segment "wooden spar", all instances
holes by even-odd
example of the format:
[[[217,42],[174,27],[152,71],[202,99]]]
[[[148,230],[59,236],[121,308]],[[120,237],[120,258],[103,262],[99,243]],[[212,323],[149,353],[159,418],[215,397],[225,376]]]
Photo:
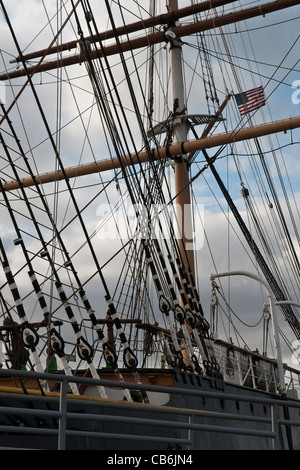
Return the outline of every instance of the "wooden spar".
[[[190,278],[190,273],[196,279],[195,275],[194,256],[194,246],[192,238],[192,221],[188,163],[186,153],[182,147],[177,155],[179,158],[175,159],[174,173],[175,183],[177,228],[177,240],[180,257],[180,262],[183,266],[188,284],[192,287],[193,285]],[[182,47],[176,36],[173,32],[173,28],[170,28],[169,33],[171,34],[169,43],[170,65],[171,72],[170,77],[172,92],[172,108],[174,117],[173,126],[173,143],[181,146],[181,143],[187,141],[188,135],[188,124],[181,119],[181,116],[185,114],[186,103],[184,97],[184,85],[182,63]],[[189,352],[183,348],[182,353],[185,364],[192,368],[193,366]],[[170,12],[178,10],[178,0],[168,0],[168,7]],[[180,273],[179,278],[181,284],[181,288],[184,293],[184,280]],[[183,310],[187,307],[180,296],[180,304]],[[185,321],[185,326],[191,335],[192,329]]]
[[[259,16],[263,16],[269,13],[294,6],[299,5],[300,1],[290,0],[277,0],[269,3],[219,16],[203,21],[197,21],[192,24],[184,26],[175,26],[172,29],[178,39],[179,38],[200,32],[220,27],[225,25],[235,23],[247,19]],[[157,32],[142,37],[121,42],[121,47],[123,52],[130,51],[166,41],[164,32]],[[37,72],[52,70],[61,67],[77,64],[82,61],[80,54],[62,58],[58,61],[51,61],[38,65],[40,66],[27,67],[27,72],[31,75]],[[25,69],[20,69],[0,75],[2,81],[27,75]],[[117,43],[109,46],[104,47],[103,51],[106,56],[114,55],[120,52]],[[93,59],[103,56],[102,50],[97,49],[90,52],[90,58]]]
[[[175,160],[174,172],[175,180],[176,208],[178,224],[179,225],[177,239],[179,250],[181,254],[181,260],[185,268],[185,272],[188,277],[190,271],[195,279],[194,261],[194,248],[191,242],[192,236],[192,225],[191,206],[189,182],[189,174],[187,156],[184,152],[180,151],[177,155],[182,157]],[[177,116],[173,122],[173,142],[178,144],[187,141],[188,132],[189,128],[188,123],[182,121],[180,117],[185,114],[186,104],[184,98],[184,84],[182,64],[182,52],[181,43],[176,39],[171,40],[169,45],[170,63],[171,74],[170,79],[172,91],[172,105],[173,113]],[[178,0],[168,0],[169,12],[176,11],[178,7]],[[169,29],[173,33],[173,27]],[[180,306],[184,307],[182,302]]]
[[[230,132],[219,134],[212,136],[183,142],[174,144],[167,147],[160,147],[152,150],[151,154],[145,151],[140,152],[138,156],[134,155],[128,155],[123,157],[122,162],[124,166],[147,162],[151,159],[156,160],[164,159],[201,150],[229,144],[280,132],[285,132],[300,127],[300,117],[294,117],[286,120],[270,123]],[[65,169],[66,178],[71,178],[110,170],[120,168],[120,162],[118,158],[113,158]],[[48,183],[64,179],[63,173],[60,171],[46,173],[36,176],[36,184]],[[19,184],[16,180],[9,182],[3,182],[3,189],[7,191],[19,188]],[[21,184],[25,187],[33,186],[35,183],[33,179],[29,177],[21,180]]]
[[[239,0],[208,0],[181,9],[156,16],[152,16],[146,19],[127,25],[116,28],[116,31],[110,30],[101,33],[97,36],[94,35],[85,37],[86,41],[93,43],[100,41],[104,41],[108,39],[114,38],[116,33],[120,38],[120,36],[147,29],[156,26],[170,24],[179,19],[209,10],[209,9],[227,5],[227,4],[235,2]],[[78,44],[78,40],[74,40],[63,44],[23,55],[23,57],[18,57],[9,62],[12,63],[30,60],[43,56],[57,53],[76,48]]]

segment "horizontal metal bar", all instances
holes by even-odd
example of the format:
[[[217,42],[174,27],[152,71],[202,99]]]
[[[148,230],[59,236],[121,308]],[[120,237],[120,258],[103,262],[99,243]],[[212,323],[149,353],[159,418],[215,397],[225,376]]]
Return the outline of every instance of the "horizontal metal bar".
[[[143,441],[150,442],[154,442],[180,444],[190,445],[192,440],[187,439],[171,437],[149,436],[139,435],[121,434],[100,432],[88,432],[84,433],[81,431],[70,430],[66,430],[66,435],[71,436],[82,436],[100,438],[107,438],[117,440],[115,439],[126,440]]]
[[[289,425],[294,426],[300,426],[300,421],[293,420],[287,419],[289,420],[279,419],[278,420],[278,424],[286,425],[291,426]]]
[[[30,416],[38,416],[46,418],[46,417],[55,418],[61,418],[63,414],[59,411],[51,410],[39,409],[19,408],[13,407],[1,406],[0,408],[0,412],[12,414],[20,414]]]
[[[49,435],[58,435],[58,429],[45,428],[37,427],[39,428],[34,427],[18,426],[10,426],[0,425],[0,432],[3,432],[11,434],[28,434]]]
[[[42,449],[32,448],[26,448],[16,447],[18,448],[10,447],[0,447],[0,451],[3,450],[8,450],[13,451],[11,450],[26,451],[31,451],[40,450]]]
[[[113,439],[146,441],[178,443],[187,444],[191,444],[191,441],[186,439],[170,438],[147,436],[136,435],[120,434],[98,432],[88,432],[84,434],[86,437],[107,438]],[[275,437],[275,433],[271,431],[262,431],[250,429],[246,429],[214,426],[206,425],[201,425],[198,430],[201,431],[217,432],[222,433],[229,433],[233,434],[254,436],[261,437],[268,437],[273,438]],[[66,435],[76,436],[80,436],[84,435],[82,431],[74,431],[66,430]]]
[[[3,374],[4,369],[0,369],[0,377],[3,375],[8,375],[24,377],[29,376],[32,378],[61,382],[79,383],[91,385],[98,385],[115,389],[143,390],[178,395],[185,395],[228,400],[266,404],[270,405],[276,403],[282,406],[286,406],[299,408],[300,403],[281,399],[281,395],[278,395],[273,398],[255,397],[253,395],[243,396],[236,394],[225,393],[219,390],[215,392],[206,390],[194,389],[152,385],[148,384],[141,384],[129,382],[117,382],[112,380],[108,380],[73,376],[71,378],[67,376],[45,373],[30,372],[24,371],[10,370]],[[203,380],[202,375],[199,380]]]
[[[123,421],[127,423],[137,424],[158,425],[173,427],[180,427],[192,429],[196,429],[198,425],[195,423],[191,424],[180,421],[167,420],[158,420],[150,418],[136,418],[128,416],[115,416],[75,413],[71,413],[67,413],[68,420],[83,420],[81,421],[89,420],[106,422],[116,422],[120,423]],[[211,412],[211,414],[205,413],[204,416],[198,410],[186,409],[184,415],[188,417],[193,416],[214,418],[231,419],[238,421],[246,421],[259,422],[267,424],[271,424],[271,418],[247,416],[247,415],[238,415]],[[169,408],[168,411],[170,415],[176,415],[174,416],[182,415],[181,410],[177,408]],[[159,413],[162,411],[159,408]],[[284,419],[282,424],[285,423]],[[156,409],[154,408],[152,412]]]

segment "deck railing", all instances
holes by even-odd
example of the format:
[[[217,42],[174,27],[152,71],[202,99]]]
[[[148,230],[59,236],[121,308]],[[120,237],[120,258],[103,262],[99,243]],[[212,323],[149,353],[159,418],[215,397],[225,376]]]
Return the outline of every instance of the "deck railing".
[[[223,345],[222,343],[214,342],[214,348],[218,363],[219,363],[224,380],[244,386],[247,386],[273,393],[276,392],[279,382],[277,365],[276,361],[263,356],[255,352],[246,351],[234,346],[229,350],[228,346]],[[300,398],[300,372],[296,369],[284,364],[284,376],[287,394],[292,397],[296,398]]]

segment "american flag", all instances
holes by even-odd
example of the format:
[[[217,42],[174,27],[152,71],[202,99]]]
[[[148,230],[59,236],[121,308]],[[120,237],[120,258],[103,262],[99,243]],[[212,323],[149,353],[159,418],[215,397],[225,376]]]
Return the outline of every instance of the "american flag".
[[[247,113],[259,108],[265,104],[265,97],[264,90],[262,86],[255,88],[235,95],[236,102],[241,116],[245,115]]]

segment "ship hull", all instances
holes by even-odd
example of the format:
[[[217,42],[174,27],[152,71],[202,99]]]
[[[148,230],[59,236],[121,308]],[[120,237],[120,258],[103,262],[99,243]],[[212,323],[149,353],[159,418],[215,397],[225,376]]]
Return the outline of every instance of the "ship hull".
[[[90,396],[84,399],[67,399],[68,423],[63,449],[72,450],[144,451],[193,450],[245,450],[300,449],[300,431],[298,426],[279,425],[276,436],[272,434],[274,426],[271,421],[272,409],[267,400],[276,398],[274,394],[232,384],[214,379],[176,372],[171,374],[173,381],[173,391],[165,405],[147,405],[139,403],[132,404],[116,400],[93,400]],[[28,396],[0,393],[1,448],[54,450],[59,448],[59,416],[48,417],[49,411],[59,412],[59,400],[52,397]],[[278,407],[278,419],[288,418],[291,422],[299,418],[299,401],[289,399],[289,404],[298,403],[298,409],[292,406],[287,408],[286,417],[282,407]],[[201,396],[193,395],[193,392],[201,392]],[[176,393],[184,388],[187,393]],[[40,410],[35,414],[34,409]]]

